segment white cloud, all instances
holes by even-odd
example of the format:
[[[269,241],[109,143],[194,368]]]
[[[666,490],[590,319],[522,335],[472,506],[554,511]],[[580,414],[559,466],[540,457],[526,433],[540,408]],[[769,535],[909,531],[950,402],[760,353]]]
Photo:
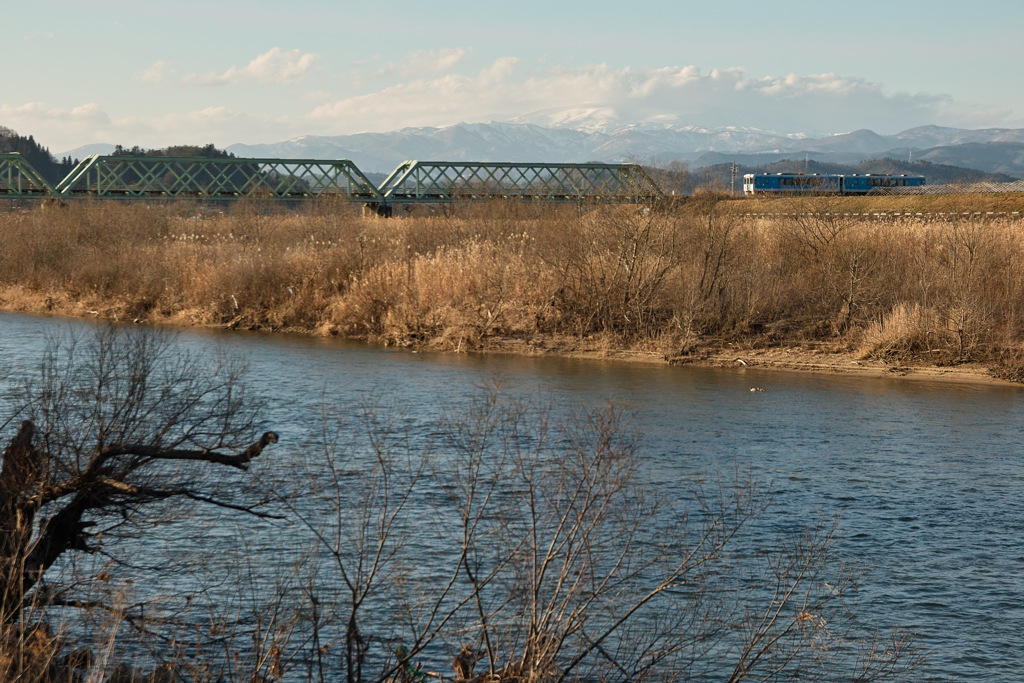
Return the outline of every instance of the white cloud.
[[[948,111],[946,115],[946,125],[971,129],[984,128],[1024,128],[1024,115],[1009,108],[988,108],[990,109],[968,110],[961,109]]]
[[[319,103],[331,100],[333,98],[332,94],[324,90],[314,90],[306,92],[302,95],[302,99],[309,102]]]
[[[61,153],[92,143],[105,143],[154,148],[177,144],[204,144],[212,142],[223,147],[239,141],[243,135],[256,136],[246,141],[275,140],[286,130],[285,138],[300,132],[287,127],[295,120],[279,116],[267,116],[239,113],[227,107],[217,106],[150,117],[134,116],[113,117],[97,104],[89,103],[69,109],[50,107],[37,101],[16,106],[0,104],[0,122],[24,135],[31,134],[54,153]]]
[[[241,71],[244,75],[252,77],[264,83],[286,83],[295,81],[308,71],[317,56],[311,53],[301,53],[299,49],[284,51],[276,47],[265,53],[255,58]]]
[[[449,49],[426,50],[414,52],[407,55],[400,61],[390,63],[375,73],[379,77],[409,77],[432,74],[445,73],[452,70],[469,55],[470,51],[466,49],[448,48]]]
[[[154,117],[126,117],[113,122],[103,139],[129,145],[139,144],[140,146],[153,148],[179,144],[202,144],[213,143],[222,147],[240,141],[241,136],[254,135],[260,140],[273,139],[283,131],[288,130],[288,121],[280,117],[267,116],[239,112],[224,106],[213,106],[200,109],[170,113]]]
[[[409,126],[440,126],[454,123],[514,118],[540,111],[566,119],[562,112],[587,108],[625,124],[652,122],[713,126],[742,125],[788,132],[829,132],[873,127],[884,133],[933,121],[941,110],[949,104],[949,97],[928,94],[886,93],[881,85],[860,78],[829,73],[752,78],[741,68],[716,69],[703,73],[695,66],[615,69],[601,63],[572,68],[558,67],[517,77],[518,59],[502,58],[473,75],[448,74],[432,78],[417,78],[373,92],[328,103],[314,109],[309,116],[323,134],[337,134],[362,130],[387,130]]]
[[[0,106],[0,123],[36,138],[58,152],[97,141],[154,147],[187,143],[228,145],[237,142],[274,142],[301,135],[335,135],[369,131],[384,132],[414,126],[445,126],[460,122],[507,120],[594,129],[603,124],[697,125],[708,127],[747,126],[784,133],[824,134],[867,128],[885,134],[928,123],[969,127],[1024,126],[1019,114],[1008,110],[981,111],[963,106],[945,95],[890,93],[881,85],[859,77],[831,73],[752,77],[741,67],[702,71],[694,66],[648,68],[613,68],[601,63],[569,68],[528,65],[513,57],[504,57],[470,73],[454,71],[407,78],[383,88],[340,99],[316,88],[296,97],[264,99],[265,105],[254,109],[225,91],[222,96],[205,98],[204,105],[151,116],[127,108],[114,115],[95,102],[62,109],[37,102]],[[211,80],[231,83],[245,79],[287,83],[305,74],[316,55],[273,49],[239,69],[232,69]],[[174,68],[166,62],[157,62],[134,78],[148,83],[175,82]],[[457,64],[458,55],[440,55],[440,50],[432,64]]]
[[[29,130],[31,125],[36,123],[53,124],[76,127],[97,126],[103,126],[109,124],[110,118],[104,110],[96,103],[88,103],[69,109],[50,107],[41,102],[31,102],[18,106],[0,105],[0,115],[6,121],[11,122],[11,127]]]
[[[169,62],[164,60],[159,60],[143,71],[135,74],[134,80],[145,83],[160,84],[173,77],[173,68]]]
[[[250,61],[245,67],[232,66],[221,74],[212,73],[204,74],[190,73],[181,79],[182,84],[215,86],[232,84],[247,80],[254,80],[267,84],[285,84],[295,82],[307,72],[318,57],[312,53],[303,53],[297,49],[285,51],[277,46]]]
[[[110,116],[97,103],[87,103],[69,109],[49,106],[41,102],[30,102],[20,105],[0,104],[0,120],[4,125],[24,135],[33,135],[38,142],[54,151],[64,150],[90,142],[98,141],[93,136],[96,131],[108,131],[112,124]]]

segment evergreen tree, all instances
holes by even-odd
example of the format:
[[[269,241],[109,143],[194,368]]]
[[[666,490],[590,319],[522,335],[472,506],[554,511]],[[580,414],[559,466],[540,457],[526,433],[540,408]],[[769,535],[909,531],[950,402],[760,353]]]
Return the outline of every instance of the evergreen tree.
[[[52,156],[47,148],[38,144],[32,135],[27,137],[21,136],[11,129],[0,125],[0,153],[18,153],[51,184],[56,184],[75,166],[68,158],[68,163],[58,162]]]

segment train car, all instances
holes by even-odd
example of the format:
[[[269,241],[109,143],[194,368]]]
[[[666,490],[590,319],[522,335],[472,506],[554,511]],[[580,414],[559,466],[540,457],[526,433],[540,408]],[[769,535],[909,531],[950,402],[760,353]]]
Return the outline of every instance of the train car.
[[[916,175],[852,174],[848,175],[838,174],[766,173],[744,174],[743,185],[744,195],[767,194],[787,195],[802,194],[866,194],[874,190],[882,188],[913,187],[925,185],[925,177]]]
[[[843,176],[843,194],[866,194],[878,188],[916,187],[925,185],[925,176],[903,174],[899,176],[878,174],[853,174]]]
[[[841,191],[842,176],[830,174],[818,174],[808,175],[796,173],[756,173],[744,175],[744,194],[749,195],[766,193],[773,194],[798,194],[837,193]]]

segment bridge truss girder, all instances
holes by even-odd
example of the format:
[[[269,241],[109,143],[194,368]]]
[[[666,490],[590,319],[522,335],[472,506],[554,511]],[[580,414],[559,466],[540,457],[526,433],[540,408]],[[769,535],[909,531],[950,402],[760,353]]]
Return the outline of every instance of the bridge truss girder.
[[[240,158],[113,156],[93,155],[81,161],[55,189],[61,198],[80,197],[105,198],[195,198],[211,200],[231,200],[247,197],[294,201],[302,201],[321,196],[338,196],[370,202],[382,202],[380,192],[350,160],[297,160]]]
[[[395,203],[435,203],[495,199],[579,202],[613,202],[644,203],[664,198],[662,192],[639,165],[591,163],[580,164],[418,161],[404,161],[378,188],[350,161],[185,157],[153,157],[122,155],[93,155],[80,162],[54,189],[20,154],[0,154],[0,197],[149,199],[153,198],[185,198],[205,200],[230,200],[248,197],[288,201],[302,201],[324,196],[335,196],[364,202],[386,216]]]
[[[13,198],[51,198],[54,194],[54,189],[30,163],[19,153],[0,154],[0,197]]]
[[[407,161],[398,166],[379,188],[386,203],[437,203],[486,199],[511,199],[580,202],[623,202],[638,203],[663,199],[663,193],[638,164],[575,163],[532,163]]]

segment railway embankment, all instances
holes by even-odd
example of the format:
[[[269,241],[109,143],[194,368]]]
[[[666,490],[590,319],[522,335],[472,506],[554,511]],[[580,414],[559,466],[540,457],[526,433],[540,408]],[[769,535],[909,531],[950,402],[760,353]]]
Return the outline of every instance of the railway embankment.
[[[737,213],[770,213],[777,214],[807,211],[836,211],[871,215],[878,214],[962,214],[966,213],[1019,214],[1024,213],[1024,193],[977,193],[973,194],[919,194],[840,196],[760,196],[740,198],[729,202],[721,207]]]
[[[252,201],[207,210],[186,202],[162,204],[91,202],[0,211],[0,309],[129,322],[335,335],[389,345],[454,352],[556,353],[669,363],[774,368],[968,381],[990,377],[1022,381],[1024,368],[1024,195],[975,195],[787,198],[730,200],[709,193],[665,207],[550,207],[503,203],[449,207],[432,213],[398,211],[393,219],[363,218],[351,205],[318,203],[284,211]]]

